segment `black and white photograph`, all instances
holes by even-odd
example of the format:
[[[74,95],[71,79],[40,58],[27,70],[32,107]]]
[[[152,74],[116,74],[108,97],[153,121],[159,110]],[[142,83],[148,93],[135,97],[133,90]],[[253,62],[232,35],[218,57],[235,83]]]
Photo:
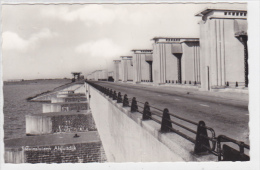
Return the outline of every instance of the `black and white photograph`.
[[[26,1],[18,2],[5,0],[1,4],[1,80],[2,84],[1,123],[1,167],[8,169],[14,166],[32,165],[40,167],[46,165],[74,166],[92,167],[114,163],[121,163],[110,166],[120,166],[124,167],[130,163],[128,169],[137,169],[145,165],[153,169],[153,162],[158,168],[167,162],[172,169],[178,165],[187,166],[191,169],[252,169],[259,168],[259,32],[255,32],[259,26],[259,1],[217,2],[171,2],[149,1],[132,2],[126,1],[104,2],[87,1],[87,3],[80,2],[60,3]],[[130,168],[133,163],[142,164],[137,168]]]

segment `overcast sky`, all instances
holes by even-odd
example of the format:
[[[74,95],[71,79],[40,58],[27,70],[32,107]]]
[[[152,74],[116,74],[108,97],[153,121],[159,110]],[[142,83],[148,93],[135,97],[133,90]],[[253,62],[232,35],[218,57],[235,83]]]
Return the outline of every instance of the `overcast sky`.
[[[71,78],[71,71],[81,71],[84,75],[98,69],[107,69],[112,72],[113,61],[123,55],[132,55],[131,50],[135,48],[139,49],[143,48],[148,49],[152,49],[152,43],[151,39],[156,36],[187,37],[199,37],[199,25],[197,24],[201,19],[201,17],[194,17],[196,13],[207,7],[247,7],[242,4],[145,4],[132,4],[102,5],[87,4],[83,5],[3,5],[2,8],[3,68],[3,80],[14,79],[58,78]]]

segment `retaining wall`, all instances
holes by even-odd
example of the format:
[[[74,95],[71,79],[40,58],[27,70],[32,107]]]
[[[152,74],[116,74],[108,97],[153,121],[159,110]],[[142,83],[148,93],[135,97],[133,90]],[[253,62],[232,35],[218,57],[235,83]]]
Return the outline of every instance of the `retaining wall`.
[[[108,162],[168,162],[191,161],[216,161],[217,157],[213,155],[208,155],[200,156],[193,154],[194,148],[194,144],[174,133],[160,133],[160,124],[159,124],[151,120],[142,121],[142,116],[139,112],[130,113],[130,107],[122,107],[122,104],[116,103],[116,101],[109,98],[88,84],[87,91],[91,96],[90,101],[90,105],[94,119],[102,141]]]

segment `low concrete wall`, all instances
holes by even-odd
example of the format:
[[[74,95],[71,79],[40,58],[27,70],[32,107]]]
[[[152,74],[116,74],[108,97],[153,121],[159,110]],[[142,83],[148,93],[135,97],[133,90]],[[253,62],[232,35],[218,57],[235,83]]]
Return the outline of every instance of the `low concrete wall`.
[[[123,108],[122,105],[117,103],[103,94],[101,93],[91,86],[87,86],[88,90],[91,96],[90,101],[90,105],[94,119],[102,141],[108,161],[111,162],[166,162],[189,161],[216,161],[217,159],[215,155],[198,156],[193,154],[194,144],[174,133],[160,133],[160,125],[152,120],[142,121],[142,116],[139,112],[131,113],[129,107]]]
[[[36,101],[37,102],[42,101],[43,102],[47,102],[51,101],[52,98],[57,96],[58,92],[52,92],[47,94],[41,95],[32,99],[31,101]]]
[[[87,99],[88,98],[84,97],[78,96],[80,97],[55,97],[51,98],[51,103],[55,103],[68,102],[74,102],[83,101],[87,101]]]
[[[82,85],[76,89],[75,88],[74,93],[85,93],[86,90],[85,85],[84,83],[83,85]]]
[[[73,111],[75,112],[57,113],[46,113],[42,114],[26,115],[26,134],[29,135],[35,135],[48,134],[66,132],[79,132],[92,131],[96,130],[95,124],[93,120],[92,116],[90,112],[77,112]]]
[[[57,94],[57,97],[72,97],[81,96],[85,96],[85,92],[83,93],[78,93],[64,94]]]
[[[81,84],[75,84],[70,86],[69,86],[63,89],[64,91],[73,90],[73,91],[83,85]]]
[[[41,105],[43,106],[43,113],[54,112],[66,112],[71,111],[84,110],[88,110],[88,103],[86,102],[75,102],[67,103],[69,102],[65,103],[67,102],[63,103],[57,103],[45,104]]]

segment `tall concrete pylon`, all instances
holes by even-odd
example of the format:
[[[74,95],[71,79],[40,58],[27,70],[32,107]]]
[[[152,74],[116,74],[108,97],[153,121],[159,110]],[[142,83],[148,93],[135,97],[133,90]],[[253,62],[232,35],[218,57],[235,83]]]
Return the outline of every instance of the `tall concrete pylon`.
[[[125,82],[129,81],[133,81],[133,65],[132,56],[121,56],[122,62],[122,81]]]
[[[182,84],[189,81],[194,82],[200,82],[200,65],[199,42],[199,38],[192,38],[160,37],[155,37],[153,45],[153,76],[155,84],[162,84],[172,82]]]
[[[113,74],[114,78],[114,82],[116,82],[120,81],[121,77],[120,74],[122,74],[121,71],[121,67],[120,69],[121,65],[121,60],[113,60],[114,64],[114,68],[113,72],[115,72]]]
[[[133,74],[134,72],[133,79],[134,83],[147,82],[151,82],[153,81],[152,74],[152,64],[153,60],[152,57],[152,53],[153,53],[151,49],[133,49],[132,52],[134,52],[133,63]]]
[[[200,26],[200,42],[201,66],[201,78],[202,82],[201,87],[202,90],[210,90],[213,88],[222,88],[228,85],[231,86],[237,86],[247,87],[248,81],[248,68],[247,35],[247,8],[241,9],[236,8],[228,9],[220,9],[208,8],[203,10],[195,15],[201,17],[202,20],[199,22]]]

